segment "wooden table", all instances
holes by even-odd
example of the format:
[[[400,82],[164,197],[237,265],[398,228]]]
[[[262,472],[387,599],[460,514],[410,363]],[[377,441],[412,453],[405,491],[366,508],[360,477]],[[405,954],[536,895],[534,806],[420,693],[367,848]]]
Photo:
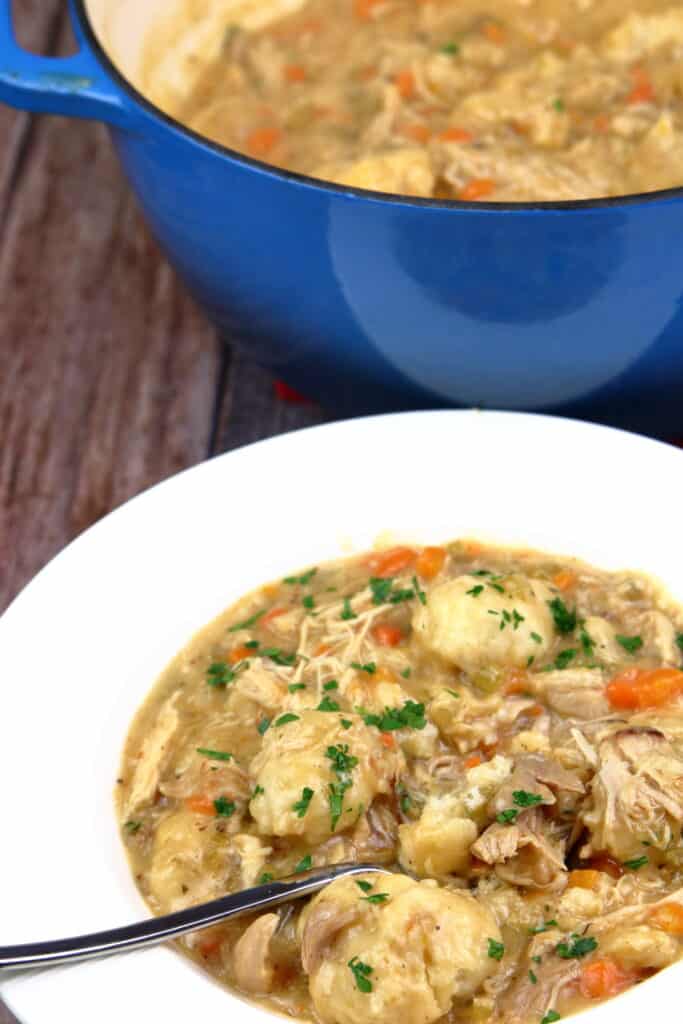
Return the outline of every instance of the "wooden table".
[[[176,472],[220,452],[283,431],[323,421],[325,415],[315,406],[282,401],[275,395],[273,379],[232,350],[215,332],[192,302],[150,238],[123,179],[103,126],[54,118],[33,118],[0,107],[0,613],[34,574],[74,537],[129,497]],[[42,53],[64,53],[71,45],[63,0],[23,0],[15,5],[21,42]],[[0,1024],[15,1021],[0,1002]]]

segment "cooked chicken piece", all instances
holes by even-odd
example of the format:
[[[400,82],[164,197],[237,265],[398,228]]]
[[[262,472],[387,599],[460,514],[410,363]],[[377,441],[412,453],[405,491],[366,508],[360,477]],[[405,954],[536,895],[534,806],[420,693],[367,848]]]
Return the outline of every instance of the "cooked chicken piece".
[[[259,837],[244,833],[236,836],[232,839],[231,848],[238,859],[240,882],[240,886],[245,889],[256,885],[268,858],[272,852],[272,847],[265,845]]]
[[[230,684],[227,705],[228,712],[243,724],[257,724],[263,716],[273,714],[284,705],[287,694],[287,685],[269,666],[265,659],[250,657],[248,667],[237,675],[234,681]]]
[[[577,668],[532,674],[529,678],[529,689],[548,704],[553,710],[570,718],[581,720],[593,720],[609,714],[611,708],[604,694],[604,680],[600,670]]]
[[[226,762],[217,762],[193,752],[184,770],[171,773],[159,784],[160,791],[166,796],[183,799],[193,795],[200,794],[212,799],[222,796],[244,802],[248,800],[251,790],[250,780],[244,769],[234,761]]]
[[[532,698],[491,696],[479,698],[464,686],[452,692],[458,693],[457,699],[451,692],[441,689],[428,706],[429,717],[434,721],[445,740],[463,754],[480,747],[496,745],[501,727],[512,725],[520,715],[536,704]]]
[[[548,603],[552,598],[552,591],[545,583],[516,574],[498,578],[492,583],[485,577],[464,575],[435,586],[426,605],[419,604],[413,616],[413,626],[416,636],[427,649],[469,673],[490,665],[525,666],[532,655],[538,658],[547,654],[553,642],[553,622]]]
[[[582,851],[582,856],[589,856],[591,852],[606,850],[622,861],[642,854],[643,840],[660,849],[664,849],[680,835],[683,818],[683,761],[662,733],[654,729],[635,727],[619,730],[601,743],[599,749],[600,767],[591,784],[590,802],[582,817],[584,825],[591,831],[590,842]]]
[[[681,659],[681,650],[678,646],[676,628],[670,619],[660,611],[655,610],[649,612],[644,616],[641,631],[646,648],[650,648],[656,658],[666,665],[679,666]]]
[[[565,769],[551,758],[541,755],[531,755],[517,757],[513,771],[489,803],[488,812],[492,816],[516,806],[515,794],[521,792],[542,798],[537,803],[552,805],[557,802],[555,793],[561,790],[565,793],[582,795],[584,791],[583,784],[576,774]]]
[[[138,810],[151,802],[157,791],[160,775],[166,761],[170,747],[170,742],[178,727],[180,720],[176,704],[181,694],[178,690],[162,705],[155,723],[145,740],[134,773],[129,795],[125,805],[124,821],[128,820]]]
[[[593,644],[593,655],[596,661],[602,664],[613,665],[623,661],[624,650],[616,640],[616,630],[607,619],[596,616],[590,616],[585,620],[584,628]]]
[[[244,990],[253,994],[266,994],[272,989],[274,975],[274,966],[270,953],[271,941],[279,923],[279,917],[274,912],[260,916],[248,926],[236,944],[232,954],[233,968],[237,984]]]
[[[441,889],[433,882],[418,883],[402,875],[366,876],[374,894],[386,894],[384,901],[369,902],[355,879],[338,879],[315,897],[302,914],[300,925],[304,965],[309,975],[310,992],[317,1015],[324,1024],[397,1024],[431,1024],[449,1011],[453,1005],[469,1000],[487,976],[496,971],[496,962],[488,954],[488,940],[500,941],[500,932],[491,913],[468,894]],[[358,984],[357,976],[371,984],[371,993]],[[315,941],[310,935],[309,928],[316,930]]]
[[[522,811],[513,822],[505,824],[496,822],[488,827],[471,848],[471,853],[486,863],[495,866],[496,874],[503,880],[512,884],[530,888],[547,889],[563,888],[566,884],[565,841],[561,829],[555,829],[554,834],[539,810]]]
[[[498,1005],[498,1014],[496,1024],[503,1021],[507,1024],[529,1024],[529,1021],[541,1021],[549,1011],[557,1006],[561,994],[566,988],[577,980],[582,970],[577,960],[558,960],[554,958],[548,958],[539,965],[530,963],[520,972],[517,980],[502,997]],[[530,979],[529,970],[533,967],[534,982]]]

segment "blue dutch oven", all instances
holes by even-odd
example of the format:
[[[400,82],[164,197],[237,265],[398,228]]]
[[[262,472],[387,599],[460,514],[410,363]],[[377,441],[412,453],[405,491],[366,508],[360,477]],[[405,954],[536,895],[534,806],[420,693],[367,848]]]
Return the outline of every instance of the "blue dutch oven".
[[[85,0],[70,0],[79,53],[67,58],[42,58],[19,49],[12,32],[10,0],[0,0],[0,99],[20,108],[104,121],[149,224],[173,265],[220,330],[288,383],[341,414],[436,405],[474,405],[548,411],[609,422],[656,434],[683,434],[683,265],[683,189],[613,200],[528,204],[464,203],[401,198],[330,185],[274,168],[205,140],[155,109],[123,76],[97,38]]]

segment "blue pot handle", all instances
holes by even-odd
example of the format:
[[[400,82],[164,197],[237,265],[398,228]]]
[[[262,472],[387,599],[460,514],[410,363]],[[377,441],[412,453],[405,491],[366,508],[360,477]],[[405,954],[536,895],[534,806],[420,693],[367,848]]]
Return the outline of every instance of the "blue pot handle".
[[[25,110],[101,120],[120,127],[130,127],[135,117],[135,107],[124,91],[108,76],[91,51],[76,22],[75,30],[80,48],[77,54],[64,58],[42,57],[23,50],[17,43],[12,22],[12,0],[0,0],[0,100],[12,106]]]

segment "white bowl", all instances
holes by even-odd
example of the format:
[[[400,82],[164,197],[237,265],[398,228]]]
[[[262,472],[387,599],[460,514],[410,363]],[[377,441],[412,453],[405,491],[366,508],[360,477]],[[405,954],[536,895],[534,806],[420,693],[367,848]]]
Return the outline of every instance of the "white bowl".
[[[403,414],[330,425],[276,438],[229,454],[180,475],[138,497],[88,531],[39,574],[0,620],[0,782],[2,801],[0,944],[39,940],[117,926],[147,914],[131,878],[114,817],[112,795],[122,745],[130,720],[166,662],[198,629],[243,592],[289,571],[369,546],[388,529],[398,538],[429,542],[468,536],[576,555],[608,569],[637,568],[658,576],[676,599],[683,602],[683,546],[680,542],[683,452],[657,442],[589,424],[528,415],[468,411]],[[171,949],[157,949],[100,962],[7,979],[0,986],[7,1003],[28,1024],[93,1024],[164,1019],[164,1024],[186,1024],[187,1018],[263,1024],[272,1016],[233,997]],[[646,1013],[670,1017],[683,976],[678,964],[614,1001],[584,1013],[584,1024],[635,1024]]]

